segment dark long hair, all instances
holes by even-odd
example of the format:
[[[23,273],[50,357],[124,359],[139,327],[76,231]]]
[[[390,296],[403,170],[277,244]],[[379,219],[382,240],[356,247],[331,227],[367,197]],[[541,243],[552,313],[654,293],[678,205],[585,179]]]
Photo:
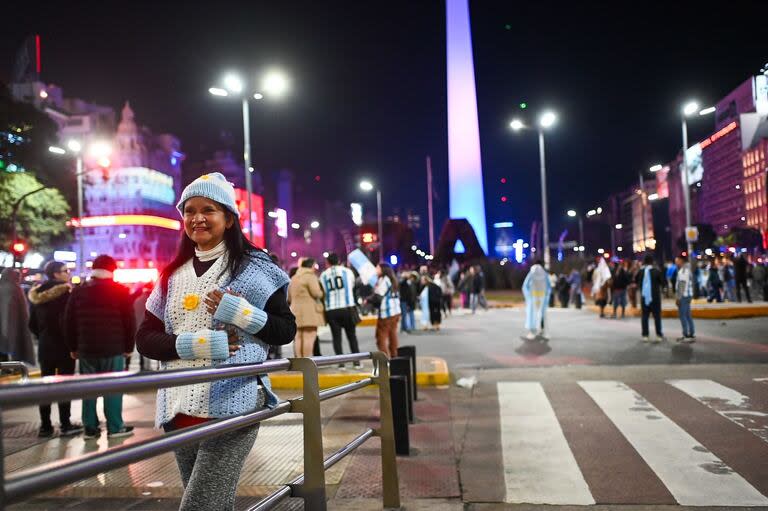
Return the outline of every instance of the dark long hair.
[[[227,265],[218,277],[229,271],[232,279],[236,277],[251,255],[260,250],[249,241],[243,233],[240,227],[239,222],[229,210],[219,203],[216,203],[224,210],[228,220],[233,217],[234,223],[225,230],[223,239],[228,250],[229,258]],[[195,245],[183,229],[175,257],[162,272],[160,278],[163,293],[167,292],[169,277],[179,268],[195,256]]]
[[[398,280],[393,269],[389,264],[385,263],[379,263],[379,267],[381,268],[383,276],[389,278],[391,282],[393,292],[396,293],[398,292],[399,288]]]

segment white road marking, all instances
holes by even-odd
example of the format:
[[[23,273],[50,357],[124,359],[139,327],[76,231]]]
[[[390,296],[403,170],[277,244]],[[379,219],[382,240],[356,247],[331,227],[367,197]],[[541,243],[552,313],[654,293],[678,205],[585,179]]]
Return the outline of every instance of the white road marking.
[[[535,382],[498,382],[497,386],[500,414],[501,439],[506,490],[505,502],[560,505],[588,505],[596,503],[580,470],[542,386]]]
[[[700,506],[768,506],[768,499],[718,458],[700,445],[696,440],[627,385],[616,381],[584,381],[579,384],[617,427],[681,505]]]
[[[711,380],[701,379],[690,379],[686,380],[670,380],[666,382],[677,388],[736,424],[751,432],[768,444],[768,413],[754,410],[750,401],[749,397]]]

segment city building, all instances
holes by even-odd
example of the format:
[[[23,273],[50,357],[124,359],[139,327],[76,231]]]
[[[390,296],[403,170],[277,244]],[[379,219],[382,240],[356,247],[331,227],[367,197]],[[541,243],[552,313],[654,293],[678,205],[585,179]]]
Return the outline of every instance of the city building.
[[[764,119],[755,134],[751,143],[745,150],[742,158],[744,177],[744,183],[743,188],[746,207],[746,223],[748,227],[756,229],[761,233],[763,240],[763,248],[768,248],[768,198],[766,186],[766,175],[768,171],[768,123]]]
[[[97,254],[111,254],[118,262],[120,273],[116,278],[125,282],[133,282],[151,280],[157,277],[157,269],[163,267],[172,259],[179,241],[182,225],[175,205],[181,191],[181,165],[184,158],[178,138],[168,134],[155,135],[147,128],[138,126],[131,106],[127,102],[122,110],[121,120],[112,141],[112,152],[108,162],[97,162],[86,156],[84,163],[86,171],[84,190],[84,218],[74,220],[84,228],[86,252],[86,267]]]

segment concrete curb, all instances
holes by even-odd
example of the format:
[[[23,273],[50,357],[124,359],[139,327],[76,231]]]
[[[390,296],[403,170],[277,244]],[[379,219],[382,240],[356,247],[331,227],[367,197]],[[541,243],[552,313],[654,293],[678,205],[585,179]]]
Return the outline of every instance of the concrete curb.
[[[446,361],[437,357],[417,357],[417,385],[423,387],[446,385],[450,384],[450,375]],[[371,370],[357,369],[353,370],[340,370],[334,369],[332,373],[321,370],[319,374],[319,386],[323,389],[359,381],[371,375]],[[274,389],[289,390],[302,389],[303,379],[301,373],[291,372],[270,374],[270,380]],[[0,384],[8,384],[18,381],[21,376],[15,375],[11,375],[0,378]],[[30,379],[42,377],[40,369],[29,372]]]
[[[694,303],[691,309],[693,318],[702,319],[736,319],[768,316],[768,304],[764,305],[752,305],[750,306],[738,305],[722,307],[701,307]],[[676,307],[668,308],[662,308],[662,317],[667,318],[678,318],[678,311]],[[641,317],[641,309],[628,307],[626,311],[626,315],[632,317]],[[599,307],[593,305],[588,308],[594,312],[599,313]],[[611,307],[607,306],[605,311],[612,311]]]

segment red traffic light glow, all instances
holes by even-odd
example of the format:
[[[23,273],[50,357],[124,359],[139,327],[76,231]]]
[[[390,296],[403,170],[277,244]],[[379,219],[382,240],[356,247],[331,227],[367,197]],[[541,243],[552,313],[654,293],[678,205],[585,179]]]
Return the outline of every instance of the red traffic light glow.
[[[18,254],[23,253],[26,251],[27,247],[25,243],[20,241],[15,241],[12,246],[12,250],[13,252]]]

